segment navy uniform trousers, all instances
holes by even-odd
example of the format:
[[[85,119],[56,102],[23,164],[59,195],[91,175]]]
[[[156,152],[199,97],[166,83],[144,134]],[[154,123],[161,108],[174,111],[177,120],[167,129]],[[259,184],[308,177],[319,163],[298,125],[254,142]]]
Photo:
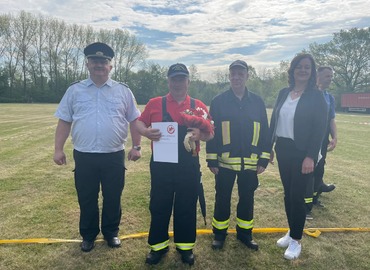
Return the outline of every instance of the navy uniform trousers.
[[[118,235],[120,221],[121,219],[121,197],[124,186],[125,177],[124,156],[124,150],[112,153],[85,153],[74,150],[73,154],[75,162],[75,182],[80,208],[80,222],[79,226],[81,236],[86,240],[90,241],[94,240],[100,231],[99,226],[99,212],[98,201],[100,188],[101,186],[103,199],[102,210],[101,230],[105,238],[109,239]]]

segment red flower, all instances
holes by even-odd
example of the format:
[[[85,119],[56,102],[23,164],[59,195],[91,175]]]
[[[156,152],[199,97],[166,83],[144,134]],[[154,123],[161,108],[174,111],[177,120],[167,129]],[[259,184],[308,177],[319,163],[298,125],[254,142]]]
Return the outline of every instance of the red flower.
[[[184,125],[190,128],[198,128],[203,132],[209,133],[213,133],[214,128],[213,123],[213,122],[208,114],[203,108],[198,107],[195,109],[188,109],[181,113],[184,123]]]

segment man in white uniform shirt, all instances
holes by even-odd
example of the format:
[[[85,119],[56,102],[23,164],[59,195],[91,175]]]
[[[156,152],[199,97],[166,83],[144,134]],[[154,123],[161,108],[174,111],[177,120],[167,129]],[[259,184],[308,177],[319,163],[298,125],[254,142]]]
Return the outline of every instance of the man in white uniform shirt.
[[[68,88],[59,105],[55,115],[59,120],[56,128],[54,162],[59,165],[66,164],[66,157],[63,149],[70,132],[74,148],[73,155],[75,162],[74,176],[80,210],[80,219],[79,228],[82,238],[81,251],[90,252],[94,247],[94,242],[101,229],[105,240],[110,247],[119,247],[121,243],[118,234],[121,217],[121,195],[124,187],[125,177],[125,145],[127,138],[128,130],[140,115],[134,96],[128,86],[110,79],[109,74],[112,68],[112,60],[115,52],[106,44],[98,42],[89,45],[83,50],[87,60],[86,65],[90,75],[89,78],[75,83]],[[128,159],[135,161],[141,157],[140,146],[141,137],[135,129],[130,128],[133,146],[128,155]],[[101,185],[103,201],[102,207],[101,228],[99,226],[99,216],[98,197]]]

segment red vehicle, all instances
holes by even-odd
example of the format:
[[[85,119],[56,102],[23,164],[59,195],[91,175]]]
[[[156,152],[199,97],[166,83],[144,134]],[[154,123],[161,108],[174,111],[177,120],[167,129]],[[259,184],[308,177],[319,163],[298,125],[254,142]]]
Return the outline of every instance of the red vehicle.
[[[370,93],[347,93],[341,95],[341,106],[344,111],[351,112],[369,112],[370,114]]]

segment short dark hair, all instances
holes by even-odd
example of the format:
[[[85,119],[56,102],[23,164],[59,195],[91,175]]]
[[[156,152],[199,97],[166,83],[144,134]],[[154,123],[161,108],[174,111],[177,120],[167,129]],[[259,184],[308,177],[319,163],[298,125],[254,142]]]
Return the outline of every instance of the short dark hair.
[[[317,68],[317,73],[321,72],[327,69],[331,71],[333,71],[333,68],[329,66],[321,66]]]
[[[309,79],[308,84],[306,89],[311,89],[316,88],[316,79],[317,75],[316,70],[316,65],[314,59],[311,54],[305,53],[301,53],[297,55],[296,55],[291,62],[290,65],[288,72],[288,77],[289,89],[293,89],[295,85],[294,75],[294,71],[300,61],[306,58],[310,60],[311,64],[311,76]]]

